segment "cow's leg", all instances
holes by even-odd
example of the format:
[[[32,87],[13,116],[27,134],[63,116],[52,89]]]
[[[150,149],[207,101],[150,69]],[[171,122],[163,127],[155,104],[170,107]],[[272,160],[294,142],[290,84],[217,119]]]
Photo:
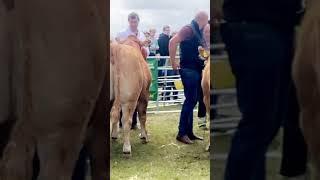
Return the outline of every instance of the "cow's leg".
[[[108,134],[109,136],[108,116],[106,112],[108,112],[106,99],[107,93],[106,95],[107,82],[105,81],[94,111],[93,115],[91,119],[90,126],[91,131],[89,135],[89,141],[87,146],[89,150],[91,162],[91,166],[92,180],[99,180],[110,179],[109,168],[109,157],[110,152],[109,143],[109,139]]]
[[[114,138],[114,140],[118,138],[119,126],[119,125],[120,111],[121,106],[119,101],[117,100],[115,100],[112,107],[111,112],[111,121],[110,125],[112,126],[111,129],[111,136],[113,140]]]
[[[110,152],[109,143],[106,142],[109,141],[106,134],[108,133],[106,129],[106,123],[104,122],[97,122],[96,125],[93,125],[93,133],[90,139],[90,141],[88,145],[87,144],[89,151],[90,155],[91,175],[92,175],[91,179],[94,180],[110,179],[109,168],[109,154]]]
[[[140,137],[142,141],[142,143],[147,143],[149,139],[148,140],[148,136],[146,128],[146,118],[147,120],[146,113],[148,104],[148,100],[145,98],[141,99],[140,99],[137,106],[139,118],[141,129],[141,135]]]
[[[11,86],[12,60],[12,49],[9,30],[10,32],[9,24],[10,16],[8,11],[10,5],[13,0],[6,0],[2,1],[0,0],[0,57],[0,114],[0,159],[2,156],[3,151],[9,140],[9,135],[14,123],[14,119],[10,113],[12,111],[11,102],[12,89]]]
[[[17,122],[12,131],[12,134],[10,140],[5,149],[3,153],[3,158],[1,162],[0,173],[0,180],[31,180],[32,176],[32,167],[35,150],[34,142],[30,132],[26,131],[28,128],[28,124],[23,124],[21,121]]]
[[[130,133],[132,122],[132,118],[135,108],[137,104],[137,102],[131,102],[122,105],[123,119],[122,123],[123,123],[124,138],[123,153],[126,154],[131,154],[130,134]]]
[[[0,159],[2,158],[3,152],[6,146],[9,141],[10,133],[15,123],[15,120],[13,119],[7,119],[9,120],[4,121],[6,122],[0,123]]]
[[[207,114],[211,115],[210,114],[210,92],[206,91],[204,92],[204,96],[203,100],[206,107],[206,110]]]
[[[313,110],[312,107],[309,109],[303,109],[301,114],[302,126],[303,133],[305,137],[308,148],[310,153],[313,166],[313,175],[315,180],[320,178],[320,137],[318,132],[320,128],[320,114],[319,112],[315,112],[316,109]]]
[[[65,129],[59,132],[54,134],[48,135],[48,137],[40,138],[37,148],[40,161],[40,167],[39,180],[45,179],[46,180],[70,180],[75,166],[76,161],[78,157],[82,143],[81,138],[78,138],[82,131],[78,128],[71,129]]]

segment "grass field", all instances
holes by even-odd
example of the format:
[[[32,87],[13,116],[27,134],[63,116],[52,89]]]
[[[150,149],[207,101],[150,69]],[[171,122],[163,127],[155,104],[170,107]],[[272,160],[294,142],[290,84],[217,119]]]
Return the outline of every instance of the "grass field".
[[[205,137],[205,141],[201,142],[197,141],[194,145],[185,145],[176,141],[176,136],[179,117],[179,113],[172,113],[168,114],[149,114],[147,122],[148,133],[150,134],[150,142],[147,144],[142,144],[138,136],[141,130],[133,130],[131,133],[132,157],[126,159],[122,154],[122,132],[120,132],[120,137],[116,142],[112,142],[111,147],[111,179],[116,180],[124,179],[127,180],[133,179],[142,180],[195,180],[209,180],[210,176],[210,164],[209,153],[205,151],[205,149],[209,141],[209,131],[204,132],[204,131],[198,129],[195,120],[194,129],[195,134]]]

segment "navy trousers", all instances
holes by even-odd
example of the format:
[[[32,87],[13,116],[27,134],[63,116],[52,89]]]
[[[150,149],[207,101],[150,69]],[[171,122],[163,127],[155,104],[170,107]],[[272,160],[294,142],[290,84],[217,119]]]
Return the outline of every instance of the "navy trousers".
[[[183,68],[179,70],[181,78],[184,87],[184,91],[185,97],[186,98],[182,107],[181,116],[180,114],[179,131],[178,136],[191,135],[193,134],[193,111],[198,101],[200,92],[199,91],[201,90],[199,84],[200,79],[201,81],[201,71],[194,70],[192,69]]]

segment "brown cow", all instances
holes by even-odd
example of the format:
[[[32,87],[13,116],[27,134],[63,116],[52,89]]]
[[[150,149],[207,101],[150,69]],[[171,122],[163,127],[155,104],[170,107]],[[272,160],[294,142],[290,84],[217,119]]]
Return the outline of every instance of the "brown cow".
[[[124,138],[123,153],[129,155],[131,154],[130,133],[132,118],[134,111],[137,107],[141,129],[141,138],[143,143],[149,142],[146,127],[146,113],[149,96],[149,89],[151,82],[151,73],[147,63],[141,53],[141,46],[129,38],[124,44],[111,43],[110,47],[111,51],[110,78],[111,76],[110,89],[110,98],[114,101],[113,106],[111,111],[112,133],[111,135],[114,140],[118,138],[120,107],[123,113],[122,121],[124,125]]]
[[[0,96],[9,95],[1,105],[0,124],[14,124],[10,137],[1,142],[5,146],[0,166],[0,180],[16,180],[31,179],[32,173],[32,162],[35,152],[39,155],[40,165],[39,179],[54,180],[58,179],[65,180],[70,179],[81,147],[85,144],[90,152],[93,169],[93,180],[107,179],[108,167],[108,154],[109,148],[106,142],[106,132],[105,117],[107,76],[106,51],[106,2],[102,0],[66,0],[62,2],[45,0],[39,1],[7,0],[6,7],[0,0],[0,42],[1,68],[10,67],[5,71],[1,72],[1,87]],[[1,126],[0,132],[2,133],[6,126]],[[9,108],[5,109],[5,103]]]
[[[199,50],[199,54],[202,59],[206,61],[206,64],[202,74],[202,78],[201,83],[203,94],[203,101],[206,107],[206,111],[209,116],[210,116],[210,78],[210,52],[206,51],[204,48],[200,47]],[[209,151],[210,149],[210,143],[206,149]]]
[[[210,58],[209,58],[206,63],[205,67],[203,71],[203,75],[202,82],[201,82],[204,98],[203,100],[205,104],[206,108],[206,112],[210,115]]]
[[[313,1],[308,1],[305,16],[302,25],[294,62],[293,67],[293,77],[296,85],[298,97],[301,109],[301,125],[309,151],[311,155],[311,159],[313,163],[315,171],[315,179],[320,179],[320,113],[319,109],[320,105],[320,23],[320,1],[315,0]]]

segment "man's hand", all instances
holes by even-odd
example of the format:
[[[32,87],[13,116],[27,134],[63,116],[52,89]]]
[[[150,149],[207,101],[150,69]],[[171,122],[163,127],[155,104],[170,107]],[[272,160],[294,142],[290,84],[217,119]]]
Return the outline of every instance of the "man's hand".
[[[172,59],[170,60],[172,65],[173,70],[179,70],[180,68],[180,64],[177,62],[176,62],[175,58],[173,61]]]
[[[178,34],[170,39],[169,44],[169,52],[170,60],[172,67],[174,70],[178,70],[180,68],[180,64],[178,63],[177,62],[175,58],[176,56],[176,52],[178,44],[182,41],[181,36],[180,38],[179,32]]]
[[[151,42],[151,40],[150,39],[146,39],[146,40],[141,42],[141,45],[144,46],[149,46]]]

